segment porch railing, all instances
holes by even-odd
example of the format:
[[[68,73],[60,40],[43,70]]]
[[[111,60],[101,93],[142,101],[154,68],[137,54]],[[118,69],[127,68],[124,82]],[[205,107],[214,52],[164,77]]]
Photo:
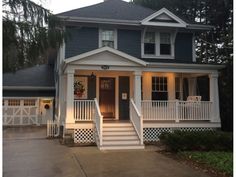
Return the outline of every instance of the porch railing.
[[[94,100],[95,107],[94,112],[94,119],[93,119],[95,126],[95,131],[96,137],[95,135],[96,140],[96,144],[99,146],[102,146],[103,142],[102,144],[103,140],[102,138],[103,136],[103,116],[101,114],[98,102],[96,98]]]
[[[130,119],[137,133],[140,140],[140,143],[142,146],[143,142],[143,121],[142,116],[139,112],[132,98],[130,101]]]
[[[75,121],[92,121],[94,116],[95,101],[93,100],[75,100],[74,103],[74,117]]]
[[[195,102],[191,101],[180,101],[176,100],[170,101],[161,101],[143,100],[142,103],[142,108],[143,120],[159,120],[163,121],[167,120],[173,120],[177,122],[180,120],[209,120],[211,119],[212,109],[212,102],[208,101],[199,101]]]

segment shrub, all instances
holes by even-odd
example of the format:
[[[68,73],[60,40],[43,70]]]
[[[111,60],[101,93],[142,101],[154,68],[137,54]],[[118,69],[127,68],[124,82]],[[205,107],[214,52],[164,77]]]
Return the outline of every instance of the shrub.
[[[160,138],[161,142],[168,146],[171,151],[179,151],[194,150],[207,151],[211,150],[216,151],[232,151],[233,147],[233,137],[232,133],[223,132],[219,131],[192,131],[186,132],[178,130],[177,131],[171,132],[166,132],[161,134],[159,138]]]

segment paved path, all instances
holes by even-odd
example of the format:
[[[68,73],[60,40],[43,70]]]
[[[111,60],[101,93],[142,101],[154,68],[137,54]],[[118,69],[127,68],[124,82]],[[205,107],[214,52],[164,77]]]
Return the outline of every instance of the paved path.
[[[95,147],[79,147],[69,148],[59,144],[58,140],[49,140],[45,139],[46,128],[8,128],[3,131],[3,171],[4,177],[82,177],[206,177],[208,176],[176,161],[166,157],[152,150],[118,151],[100,151]]]

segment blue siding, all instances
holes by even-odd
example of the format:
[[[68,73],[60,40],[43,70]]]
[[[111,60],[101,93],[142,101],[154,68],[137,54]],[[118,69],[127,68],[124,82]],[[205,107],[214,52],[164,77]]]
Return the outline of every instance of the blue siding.
[[[30,90],[32,91],[26,90],[28,91],[24,90],[3,90],[3,97],[55,97],[55,91],[53,90]]]
[[[118,31],[118,50],[119,50],[135,57],[140,58],[141,56],[141,31],[134,30],[130,30],[120,29]]]
[[[192,34],[190,33],[178,33],[176,37],[175,46],[175,56],[176,62],[192,62]]]
[[[66,43],[65,50],[65,58],[67,58],[81,54],[98,48],[98,28],[83,27],[81,28],[71,27],[67,27],[66,29],[69,33],[69,38]]]

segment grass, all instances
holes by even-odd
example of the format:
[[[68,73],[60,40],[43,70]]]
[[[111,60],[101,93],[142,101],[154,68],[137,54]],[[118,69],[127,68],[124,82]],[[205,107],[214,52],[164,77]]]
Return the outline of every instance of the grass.
[[[204,164],[213,169],[220,172],[224,173],[228,175],[233,176],[233,153],[231,152],[219,152],[211,151],[207,152],[195,151],[182,151],[184,152],[180,152],[177,154],[181,157],[185,157],[183,158],[202,164]]]

